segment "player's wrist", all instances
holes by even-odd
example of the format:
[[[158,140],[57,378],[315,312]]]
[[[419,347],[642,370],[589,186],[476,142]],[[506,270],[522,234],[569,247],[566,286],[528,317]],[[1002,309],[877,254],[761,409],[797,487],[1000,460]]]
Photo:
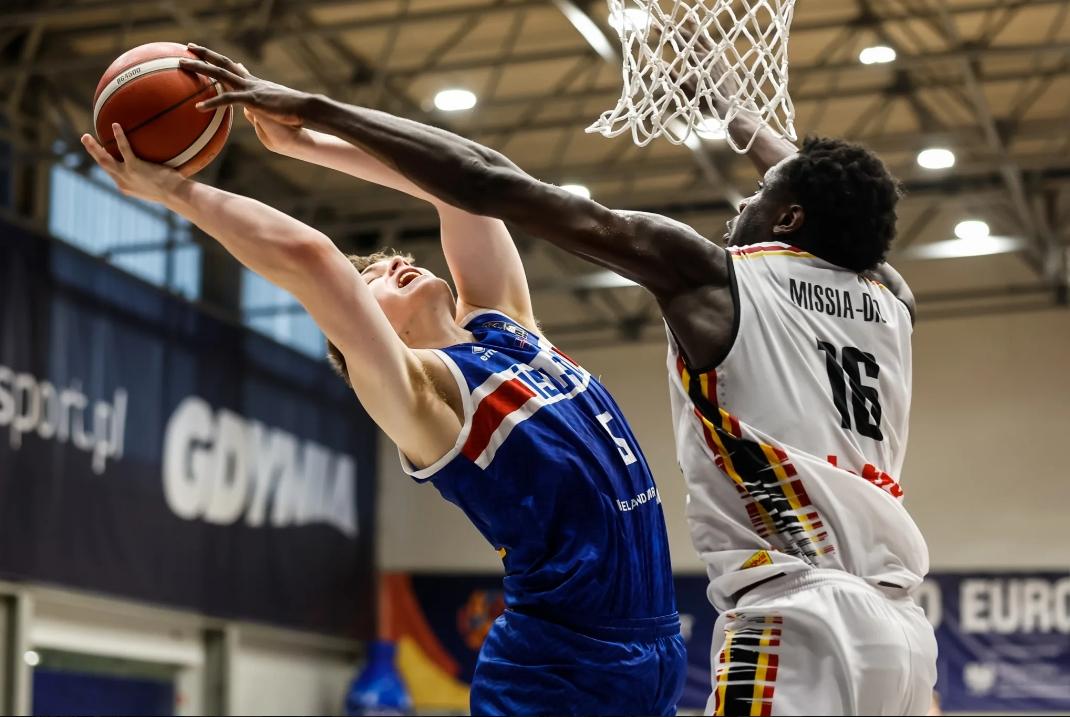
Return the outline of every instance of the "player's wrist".
[[[158,201],[171,211],[186,216],[194,203],[194,188],[198,183],[175,172],[173,177],[169,177],[160,184],[159,188],[160,196]]]
[[[336,103],[324,94],[301,92],[295,99],[294,106],[295,114],[305,123],[314,125],[320,122],[331,113]]]
[[[286,135],[278,141],[272,149],[275,153],[296,159],[305,159],[316,150],[317,145],[310,131],[306,128],[302,127]]]

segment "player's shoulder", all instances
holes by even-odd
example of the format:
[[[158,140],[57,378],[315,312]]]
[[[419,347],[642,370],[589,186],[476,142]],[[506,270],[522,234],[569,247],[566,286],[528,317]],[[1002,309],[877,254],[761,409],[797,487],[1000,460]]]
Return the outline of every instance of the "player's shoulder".
[[[728,247],[726,252],[733,283],[751,286],[753,292],[768,292],[795,277],[805,276],[811,279],[826,274],[837,274],[841,272],[840,268],[824,260],[807,250],[784,242],[769,241]]]
[[[862,274],[865,278],[891,293],[892,296],[906,307],[912,323],[916,322],[916,301],[912,291],[902,275],[888,263],[882,263],[875,268]]]

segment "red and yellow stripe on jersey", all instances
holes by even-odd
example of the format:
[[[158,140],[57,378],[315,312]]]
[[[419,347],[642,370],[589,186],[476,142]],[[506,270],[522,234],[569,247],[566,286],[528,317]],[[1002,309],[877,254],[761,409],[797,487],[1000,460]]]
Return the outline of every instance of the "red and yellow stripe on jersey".
[[[539,347],[563,360],[576,378],[568,392],[559,392],[549,397],[541,396],[519,377],[511,368],[491,375],[471,393],[471,401],[474,406],[469,433],[460,452],[476,465],[486,468],[494,458],[498,449],[516,426],[529,418],[540,409],[555,402],[568,399],[586,390],[590,377],[588,373],[563,352],[539,337]]]
[[[772,256],[785,256],[797,258],[816,258],[813,254],[792,246],[776,244],[771,245],[765,244],[757,244],[741,247],[729,247],[727,251],[735,259],[747,259]]]
[[[815,255],[793,246],[776,244],[772,245],[766,244],[756,244],[742,247],[728,247],[727,251],[732,258],[738,260],[774,256],[784,256],[792,258],[809,259],[817,258]],[[862,275],[865,281],[886,291],[890,291],[887,286],[871,276]]]
[[[778,447],[744,437],[738,419],[718,406],[716,370],[692,375],[679,354],[676,360],[676,368],[685,391],[691,398],[696,418],[700,422],[703,435],[721,472],[732,480],[745,503],[752,526],[757,534],[788,554],[812,562],[817,556],[834,552],[834,545],[821,545],[828,542],[828,533],[787,453]]]
[[[782,637],[783,617],[769,615],[755,618],[730,615],[730,619],[743,621],[743,627],[725,630],[725,643],[720,652],[715,670],[714,684],[715,704],[713,715],[771,715],[778,669],[778,650]]]

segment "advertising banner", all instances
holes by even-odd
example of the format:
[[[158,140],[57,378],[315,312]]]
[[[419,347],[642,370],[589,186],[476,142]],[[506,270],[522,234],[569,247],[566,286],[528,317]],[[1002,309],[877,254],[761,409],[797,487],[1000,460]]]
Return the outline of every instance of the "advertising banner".
[[[928,576],[917,598],[935,627],[939,647],[937,688],[944,711],[992,711],[1007,712],[1070,711],[1070,572],[997,572],[989,573],[939,573]]]
[[[74,587],[195,610],[222,617],[262,621],[356,637],[371,635],[376,430],[349,390],[326,366],[216,317],[64,245],[0,225],[0,577]]]
[[[943,711],[980,712],[1070,711],[1070,573],[1032,572],[948,573],[930,573],[915,596],[935,629],[938,646],[938,682],[936,687]],[[704,709],[710,690],[710,655],[712,632],[717,615],[705,598],[706,575],[676,577],[678,606],[688,647],[688,677],[681,708]]]
[[[939,647],[937,688],[944,711],[977,712],[1070,711],[1070,573],[1030,572],[938,573],[929,576],[916,596],[935,628]],[[417,708],[462,711],[467,707],[467,690],[484,636],[505,605],[499,576],[419,574],[391,578],[397,583],[391,601],[395,609],[393,635],[399,642],[398,666]],[[716,613],[706,599],[706,575],[681,575],[676,577],[677,602],[688,651],[687,679],[679,707],[686,712],[702,712],[710,694],[710,652]]]

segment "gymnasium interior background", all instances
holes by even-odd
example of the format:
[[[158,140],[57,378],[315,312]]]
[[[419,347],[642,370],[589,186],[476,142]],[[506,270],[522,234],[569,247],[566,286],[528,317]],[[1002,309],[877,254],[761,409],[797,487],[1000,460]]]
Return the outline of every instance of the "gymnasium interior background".
[[[710,131],[686,147],[657,142],[642,149],[582,132],[620,93],[616,35],[602,0],[209,0],[30,2],[3,0],[0,11],[0,713],[338,714],[377,637],[392,645],[415,710],[464,712],[465,686],[481,638],[500,606],[500,560],[454,507],[402,475],[395,454],[324,365],[322,338],[293,300],[247,272],[182,220],[119,196],[83,153],[76,138],[89,128],[94,87],[103,70],[124,50],[152,40],[196,41],[237,58],[262,77],[447,127],[502,151],[542,180],[583,186],[607,206],[663,212],[718,238],[736,202],[756,185],[752,169]],[[1067,439],[1070,420],[1068,253],[1070,198],[1070,3],[1062,0],[800,0],[791,34],[791,84],[800,131],[859,139],[880,153],[907,187],[894,261],[919,297],[909,458],[902,478],[908,506],[929,541],[933,573],[920,595],[940,638],[940,695],[946,711],[1070,712],[1070,533],[1067,529]],[[669,421],[663,332],[652,300],[638,289],[527,237],[517,235],[546,334],[606,382],[632,423],[659,481],[692,660],[685,708],[701,709],[713,611],[705,604],[703,570],[689,543]],[[224,152],[199,178],[276,206],[327,232],[347,252],[395,245],[441,274],[435,215],[419,203],[331,172],[268,154],[240,120]],[[169,455],[195,444],[205,461],[192,479],[169,472]],[[436,109],[434,97],[445,88],[474,92],[475,106],[458,112]],[[923,168],[920,152],[950,149],[954,167]],[[82,421],[62,427],[48,416],[49,404],[81,413]]]

